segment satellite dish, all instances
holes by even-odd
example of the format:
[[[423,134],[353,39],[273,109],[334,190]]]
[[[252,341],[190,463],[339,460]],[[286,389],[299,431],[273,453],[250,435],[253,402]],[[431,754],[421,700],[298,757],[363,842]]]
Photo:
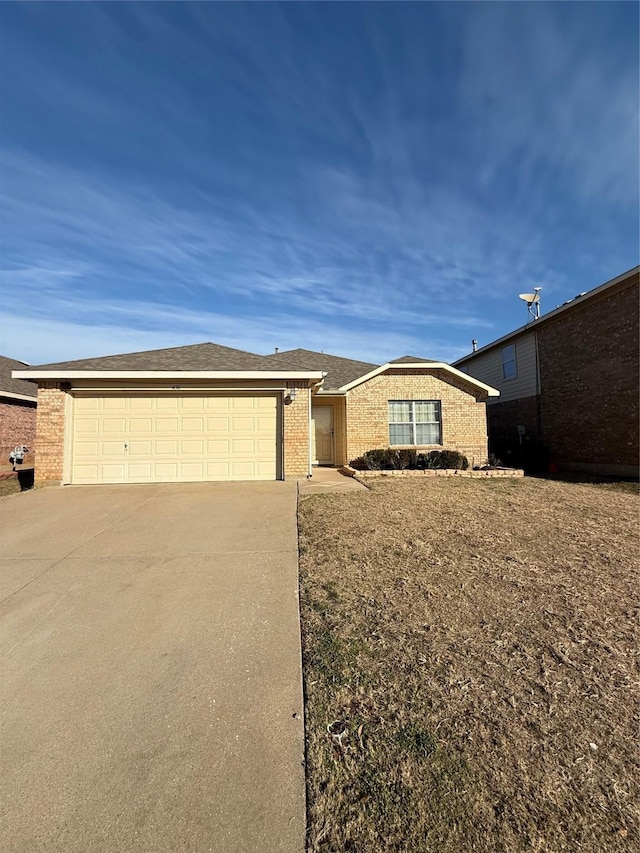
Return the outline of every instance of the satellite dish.
[[[529,313],[532,319],[539,319],[540,315],[540,293],[541,287],[535,287],[533,293],[525,293],[519,294],[519,298],[527,303]]]

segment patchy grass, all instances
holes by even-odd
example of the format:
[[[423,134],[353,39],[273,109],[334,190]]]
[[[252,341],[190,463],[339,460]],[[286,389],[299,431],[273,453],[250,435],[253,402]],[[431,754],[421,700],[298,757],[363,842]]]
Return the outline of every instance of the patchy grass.
[[[306,702],[309,851],[371,853],[378,851],[487,851],[598,851],[639,849],[640,778],[635,740],[639,729],[638,652],[638,496],[586,485],[538,480],[372,480],[370,492],[311,496],[300,501],[301,595]]]
[[[21,491],[21,486],[17,477],[0,478],[0,498],[18,493]]]

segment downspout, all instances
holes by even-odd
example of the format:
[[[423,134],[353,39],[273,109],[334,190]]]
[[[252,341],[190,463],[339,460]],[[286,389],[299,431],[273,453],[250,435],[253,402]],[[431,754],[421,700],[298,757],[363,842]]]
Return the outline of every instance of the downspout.
[[[310,386],[308,389],[308,470],[307,479],[311,479],[313,475],[312,468],[312,405],[311,400],[312,394]]]
[[[537,427],[538,439],[542,440],[542,427],[541,394],[540,364],[539,357],[539,349],[537,328],[533,329],[535,345],[536,382],[536,405]]]

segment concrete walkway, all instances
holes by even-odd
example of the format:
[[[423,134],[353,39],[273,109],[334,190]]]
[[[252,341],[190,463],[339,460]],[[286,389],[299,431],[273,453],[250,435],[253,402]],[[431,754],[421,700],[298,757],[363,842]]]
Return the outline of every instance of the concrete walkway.
[[[336,468],[318,466],[313,468],[313,474],[312,478],[305,480],[300,480],[298,486],[299,494],[302,496],[313,494],[320,494],[330,492],[345,492],[366,490],[366,487],[353,478],[344,475]]]
[[[102,851],[250,853],[276,851],[303,853],[305,828],[302,700],[297,577],[296,483],[217,484],[75,487],[37,491],[1,500],[1,736],[0,797],[3,813],[2,848],[13,853]]]

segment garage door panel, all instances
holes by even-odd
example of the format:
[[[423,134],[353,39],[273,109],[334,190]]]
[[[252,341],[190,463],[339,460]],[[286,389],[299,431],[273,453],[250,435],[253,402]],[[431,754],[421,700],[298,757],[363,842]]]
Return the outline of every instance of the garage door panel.
[[[181,429],[185,432],[192,432],[203,433],[205,429],[205,420],[201,417],[183,417],[181,420]]]
[[[232,432],[236,433],[245,431],[253,433],[256,428],[256,420],[252,417],[244,417],[234,416],[231,420],[231,428]]]
[[[125,449],[125,442],[121,441],[103,441],[99,443],[100,453],[103,458],[108,458],[119,457],[124,459],[127,452]]]
[[[207,479],[218,480],[229,480],[229,463],[221,461],[207,461],[205,464],[205,471]]]
[[[153,398],[155,404],[154,408],[159,411],[178,411],[178,403],[180,398],[171,396],[173,397],[161,397]]]
[[[207,417],[206,422],[206,430],[210,433],[216,433],[229,432],[231,427],[230,418],[226,417]]]
[[[126,418],[104,418],[99,422],[100,430],[103,434],[112,435],[123,435],[126,431]]]
[[[145,440],[131,440],[128,444],[128,449],[126,452],[129,457],[142,457],[149,458],[152,454],[153,442],[149,439]]]
[[[128,419],[128,432],[131,434],[150,434],[153,430],[153,418],[143,418],[135,417]]]
[[[153,410],[153,399],[148,397],[130,397],[129,410],[138,412],[140,411],[149,412]]]
[[[156,456],[160,455],[165,456],[169,455],[175,457],[179,454],[179,443],[177,439],[155,439],[153,443],[153,451],[152,455]]]
[[[118,397],[103,397],[103,411],[110,412],[117,411],[122,412],[126,410],[126,399]]]
[[[179,418],[172,418],[160,417],[155,420],[154,427],[154,431],[157,433],[167,433],[174,434],[179,432]]]
[[[255,420],[258,433],[275,436],[276,432],[276,425],[273,416],[267,417],[262,415]]]
[[[205,443],[204,439],[190,439],[180,441],[180,452],[181,456],[195,456],[201,458],[203,458],[205,454]]]
[[[204,466],[202,462],[185,462],[180,464],[180,475],[182,480],[200,480],[204,478]]]
[[[87,413],[94,413],[102,410],[100,398],[90,397],[78,397],[75,401],[75,409],[76,415]]]
[[[131,396],[80,396],[75,399],[71,481],[75,483],[161,482],[174,481],[271,479],[277,477],[277,424],[278,400],[275,395],[241,396]]]
[[[75,430],[76,434],[81,436],[89,434],[96,434],[100,432],[100,420],[96,417],[76,417]]]
[[[167,462],[155,462],[153,466],[153,473],[155,478],[165,479],[167,480],[174,481],[178,479],[178,461]]]
[[[226,457],[230,452],[230,444],[229,439],[207,439],[206,454],[207,456],[216,457]]]
[[[255,453],[254,439],[232,439],[231,444],[232,452],[234,455],[251,456]]]
[[[99,441],[77,441],[75,447],[75,454],[76,458],[81,459],[84,457],[88,457],[94,459],[99,455]]]
[[[127,473],[129,481],[134,482],[147,482],[152,480],[152,465],[148,462],[143,463],[129,463]]]
[[[203,411],[205,407],[206,398],[196,397],[184,397],[182,404],[182,411]]]
[[[262,479],[275,479],[276,475],[276,467],[275,462],[265,460],[265,461],[256,461],[256,475]]]
[[[204,408],[208,411],[212,411],[216,412],[221,411],[229,411],[230,407],[231,407],[230,398],[226,397],[220,397],[213,396],[205,398],[205,404]]]
[[[104,463],[100,465],[100,472],[102,480],[106,482],[122,482],[126,476],[126,467],[124,463],[120,464],[112,464]]]

